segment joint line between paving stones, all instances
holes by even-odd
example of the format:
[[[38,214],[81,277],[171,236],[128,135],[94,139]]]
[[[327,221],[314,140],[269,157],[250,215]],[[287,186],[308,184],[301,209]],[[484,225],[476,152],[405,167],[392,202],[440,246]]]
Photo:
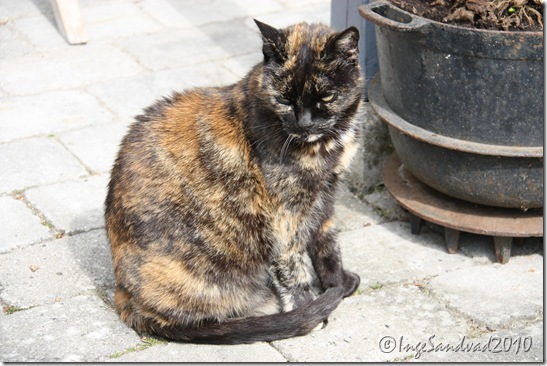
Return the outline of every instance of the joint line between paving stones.
[[[507,323],[502,324],[495,327],[479,319],[464,313],[460,310],[451,305],[448,301],[442,300],[436,292],[432,290],[427,289],[429,297],[434,300],[441,305],[450,313],[455,316],[462,318],[466,323],[469,329],[478,329],[480,335],[498,331],[505,329],[511,329],[511,325]],[[528,325],[532,325],[538,321],[543,321],[543,313],[535,315],[534,319],[522,319],[518,320],[518,323],[524,326]]]
[[[110,113],[111,113],[114,118],[113,122],[102,123],[89,125],[84,127],[72,130],[70,131],[75,131],[92,126],[107,125],[113,123],[123,123],[123,116],[107,105],[105,102],[89,89],[90,88],[95,85],[99,85],[103,82],[95,82],[97,83],[92,83],[84,86],[80,89],[75,90],[80,90],[84,92],[96,100],[99,105]],[[125,78],[117,78],[120,79],[127,79]],[[113,80],[115,79],[110,79]]]
[[[424,293],[430,298],[446,309],[450,314],[456,317],[463,319],[468,329],[466,335],[470,336],[473,335],[474,338],[479,337],[490,332],[498,330],[491,327],[483,321],[474,318],[466,314],[454,307],[450,305],[449,301],[443,299],[439,296],[432,290],[424,286]],[[471,330],[475,330],[480,333],[477,335],[469,334]]]
[[[64,231],[59,229],[51,222],[46,218],[45,214],[32,204],[27,198],[24,191],[17,190],[8,195],[15,199],[22,202],[31,210],[32,214],[38,217],[40,221],[40,224],[48,228],[54,239],[59,239],[63,237],[65,233]],[[33,244],[36,244],[46,242],[51,240],[45,239]]]
[[[408,286],[412,285],[418,287],[421,293],[441,306],[453,316],[462,319],[465,323],[468,329],[466,335],[474,338],[498,330],[491,327],[487,324],[479,320],[465,314],[453,307],[446,301],[442,299],[433,291],[427,286],[430,280],[438,276],[436,275],[433,276],[425,277],[421,279],[407,280],[396,282],[395,283],[381,284],[381,288],[377,289],[373,288],[374,285],[364,288],[362,292],[357,295],[351,295],[354,296],[365,296],[381,289],[394,288],[401,286]],[[469,334],[474,330],[479,331],[478,335]]]
[[[272,342],[267,342],[267,344],[280,354],[287,362],[299,362],[295,359],[292,359],[291,357],[287,355],[280,349]]]
[[[157,72],[157,70],[154,70],[148,67],[143,63],[142,63],[138,57],[132,54],[117,42],[124,39],[122,38],[120,39],[108,44],[119,51],[123,54],[128,57],[136,63],[139,67],[143,68],[144,71],[151,72]],[[125,77],[118,77],[120,78],[114,78],[108,80],[113,80],[122,79]],[[91,83],[89,84],[84,85],[84,87],[87,87],[97,83]],[[138,74],[139,75],[143,73],[142,72]]]
[[[74,158],[75,158],[78,163],[82,165],[89,175],[94,176],[99,174],[99,172],[95,172],[82,161],[77,155],[73,153],[71,149],[67,146],[55,135],[49,138],[51,138],[55,140],[57,142]],[[83,175],[78,177],[78,179],[85,177],[85,175]]]

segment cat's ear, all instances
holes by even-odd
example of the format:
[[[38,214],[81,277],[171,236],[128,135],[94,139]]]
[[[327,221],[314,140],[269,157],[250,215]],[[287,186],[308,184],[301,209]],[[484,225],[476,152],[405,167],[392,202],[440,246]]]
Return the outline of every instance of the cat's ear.
[[[263,49],[262,49],[265,60],[265,62],[272,61],[279,63],[282,63],[285,58],[284,50],[286,41],[285,33],[271,26],[254,19],[262,35],[263,43]]]
[[[358,45],[360,36],[357,28],[352,26],[337,35],[329,41],[327,48],[327,55],[331,57],[342,57],[348,61],[355,64],[358,63],[359,49]]]

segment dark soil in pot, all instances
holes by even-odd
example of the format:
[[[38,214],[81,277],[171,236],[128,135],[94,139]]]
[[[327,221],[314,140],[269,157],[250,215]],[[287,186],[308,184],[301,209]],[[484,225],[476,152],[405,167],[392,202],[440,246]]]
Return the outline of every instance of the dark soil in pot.
[[[514,31],[543,31],[543,0],[389,0],[395,5],[404,10],[422,17],[440,22],[479,29]]]

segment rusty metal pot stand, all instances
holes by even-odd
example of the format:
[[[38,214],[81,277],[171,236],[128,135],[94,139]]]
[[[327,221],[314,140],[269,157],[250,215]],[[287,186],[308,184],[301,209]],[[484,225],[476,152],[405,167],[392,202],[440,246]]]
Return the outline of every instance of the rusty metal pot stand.
[[[395,152],[386,161],[383,172],[383,177],[385,186],[391,195],[406,209],[411,213],[411,229],[413,234],[420,234],[422,219],[443,226],[445,230],[445,239],[448,252],[452,254],[458,251],[459,236],[461,231],[484,235],[493,236],[497,260],[500,263],[508,263],[510,256],[513,238],[534,237],[543,237],[543,219],[542,210],[529,210],[525,212],[519,209],[494,207],[479,205],[448,196],[433,189],[419,181],[404,166]]]

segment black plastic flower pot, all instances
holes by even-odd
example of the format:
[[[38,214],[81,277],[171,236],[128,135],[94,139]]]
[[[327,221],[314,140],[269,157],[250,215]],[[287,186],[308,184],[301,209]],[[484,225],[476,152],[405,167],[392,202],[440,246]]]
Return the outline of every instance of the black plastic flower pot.
[[[543,34],[539,32],[519,32],[487,31],[444,24],[410,14],[385,1],[379,1],[359,7],[361,15],[376,24],[376,29],[380,74],[376,92],[368,94],[372,106],[389,125],[394,146],[405,166],[421,181],[451,196],[486,205],[523,208],[543,207],[543,118],[544,114],[543,93]]]

